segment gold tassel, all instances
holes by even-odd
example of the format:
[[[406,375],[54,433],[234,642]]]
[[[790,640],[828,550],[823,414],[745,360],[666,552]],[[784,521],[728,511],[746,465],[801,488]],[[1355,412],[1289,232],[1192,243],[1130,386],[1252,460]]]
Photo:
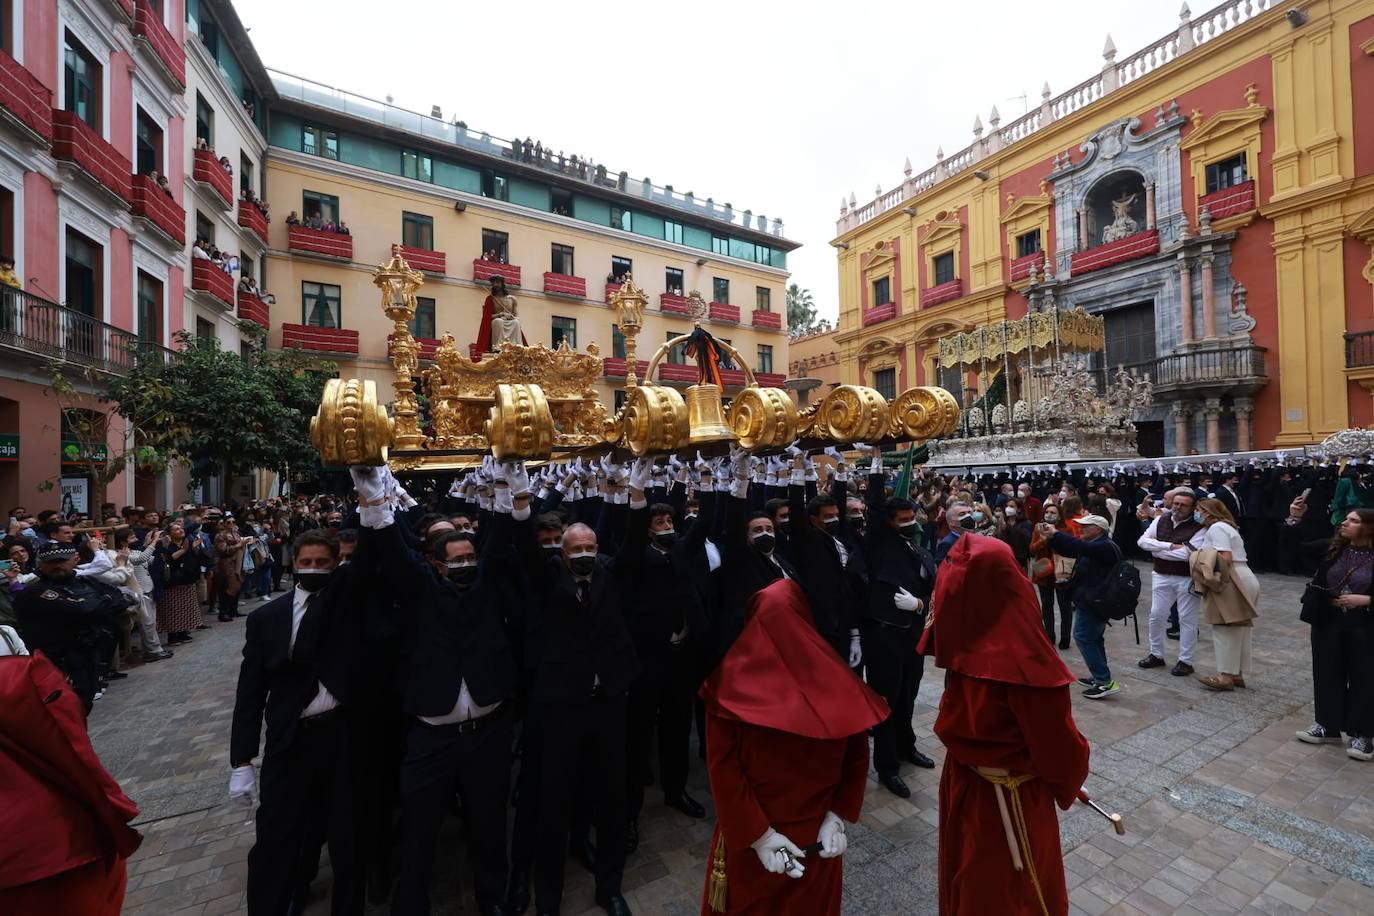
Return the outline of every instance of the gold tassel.
[[[727,884],[725,854],[726,848],[722,831],[718,840],[712,860],[712,865],[709,883],[708,903],[712,911],[722,913],[726,912]]]

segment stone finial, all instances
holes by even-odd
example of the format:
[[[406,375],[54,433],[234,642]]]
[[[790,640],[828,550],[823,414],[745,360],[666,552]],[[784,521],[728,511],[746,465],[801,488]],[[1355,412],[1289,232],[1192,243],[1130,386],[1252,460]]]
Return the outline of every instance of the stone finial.
[[[1191,11],[1186,1],[1181,6],[1179,13],[1179,18],[1181,23],[1186,23],[1191,21]]]
[[[905,157],[903,172],[907,178],[910,178],[913,170],[911,162],[909,157]]]
[[[851,209],[856,208],[857,203],[855,194],[852,190],[849,199],[849,205]]]
[[[973,132],[976,138],[981,138],[984,128],[981,121],[981,117],[976,115],[973,127]]]
[[[840,212],[842,216],[848,213],[848,203],[846,198],[842,196]]]
[[[1212,216],[1208,206],[1204,205],[1201,213],[1199,217],[1199,231],[1201,235],[1210,235],[1212,231]]]
[[[995,130],[1000,123],[1000,115],[996,106],[994,105],[991,110],[990,114],[989,123]]]
[[[936,154],[937,162],[942,162],[945,157],[942,147],[937,147],[937,152]]]
[[[1164,122],[1165,114],[1164,104],[1161,102],[1154,114],[1154,118],[1156,127],[1160,126]]]
[[[877,197],[881,197],[882,193],[880,184],[875,184],[875,190],[874,194],[875,198]]]
[[[1051,96],[1051,90],[1047,81],[1043,85],[1041,95],[1042,99],[1048,101]]]
[[[1185,242],[1190,239],[1192,235],[1186,211],[1182,216],[1178,232],[1178,238],[1180,242]]]
[[[1176,97],[1175,99],[1171,99],[1167,110],[1167,114],[1170,120],[1178,116],[1178,103]]]
[[[1256,83],[1251,83],[1246,87],[1244,95],[1247,103],[1247,107],[1254,108],[1259,107],[1258,100],[1259,92]]]
[[[1114,60],[1117,53],[1117,49],[1111,36],[1108,33],[1104,46],[1103,53],[1104,60],[1110,62]]]

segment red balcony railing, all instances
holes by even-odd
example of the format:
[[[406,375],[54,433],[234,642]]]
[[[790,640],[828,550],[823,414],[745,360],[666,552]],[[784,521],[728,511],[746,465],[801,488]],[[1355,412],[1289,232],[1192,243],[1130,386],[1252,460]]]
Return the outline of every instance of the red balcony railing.
[[[1071,275],[1075,276],[1157,253],[1160,247],[1158,229],[1153,229],[1137,233],[1125,238],[1074,253],[1071,257]]]
[[[740,319],[740,307],[726,303],[711,302],[709,305],[709,317],[713,320],[733,322],[738,323]]]
[[[359,334],[357,330],[325,328],[296,324],[282,324],[282,348],[293,347],[306,350],[330,353],[359,354]]]
[[[521,287],[521,270],[519,266],[484,260],[479,258],[473,260],[473,279],[478,282],[490,280],[494,276],[500,276],[504,278],[508,287]]]
[[[957,278],[928,288],[921,292],[921,304],[923,308],[933,307],[959,298],[962,294],[962,288],[961,279]]]
[[[225,210],[233,209],[235,198],[232,176],[224,169],[214,151],[197,149],[194,153],[193,178],[207,187],[222,203]]]
[[[890,302],[868,308],[863,310],[862,319],[863,326],[867,326],[895,318],[897,314],[897,304]]]
[[[298,225],[290,226],[288,246],[291,251],[306,253],[345,260],[352,260],[353,244],[352,236],[348,234],[313,229]]]
[[[621,288],[622,284],[618,282],[609,282],[605,284],[605,301],[609,302],[614,294]]]
[[[752,313],[752,325],[757,328],[773,330],[781,330],[782,324],[782,318],[781,313],[765,310],[755,309]]]
[[[234,277],[205,258],[192,258],[192,289],[204,292],[218,300],[226,307],[233,307],[236,301],[236,291]]]
[[[53,137],[52,92],[37,79],[34,75],[5,52],[0,49],[0,108],[22,124],[28,129],[50,143]]]
[[[418,359],[425,361],[433,361],[437,350],[442,343],[438,338],[412,338],[418,346]],[[394,334],[388,334],[388,346],[394,338]]]
[[[687,315],[691,314],[687,298],[683,296],[664,292],[660,297],[660,311],[665,313]]]
[[[184,246],[186,241],[185,231],[186,219],[185,210],[162,188],[148,175],[134,175],[132,179],[132,212],[134,216],[147,219],[179,245]]]
[[[1010,264],[1010,281],[1015,282],[1029,278],[1032,266],[1036,267],[1039,272],[1043,274],[1042,266],[1045,259],[1045,252],[1038,251],[1012,260]]]
[[[254,203],[241,199],[238,204],[238,216],[237,221],[239,226],[249,229],[261,239],[265,245],[268,241],[268,218]]]
[[[661,362],[658,367],[658,381],[663,382],[675,382],[695,384],[699,378],[697,366],[692,365]]]
[[[240,290],[237,293],[238,317],[243,320],[250,320],[256,322],[265,329],[270,328],[270,307],[257,294]]]
[[[134,0],[111,0],[112,4],[117,8],[132,21],[135,17],[135,5]]]
[[[1222,189],[1199,198],[1197,211],[1200,216],[1205,207],[1214,221],[1255,209],[1256,204],[1254,179],[1247,181],[1231,187]]]
[[[408,263],[411,268],[428,273],[440,275],[446,274],[446,252],[437,251],[406,246],[401,246],[402,255]]]
[[[162,22],[161,14],[146,0],[136,0],[134,20],[132,31],[135,36],[144,39],[149,45],[169,76],[182,88],[186,87],[185,66],[185,51]]]
[[[585,298],[586,294],[586,282],[585,278],[554,273],[547,272],[543,273],[543,290],[547,293]]]
[[[72,161],[94,180],[128,204],[132,198],[130,179],[132,172],[132,164],[73,112],[55,109],[52,113],[53,129],[53,156],[57,159]]]
[[[785,373],[775,373],[755,372],[756,380],[761,387],[769,387],[778,388],[782,387],[786,379]]]
[[[603,373],[606,377],[619,378],[625,378],[627,371],[627,359],[623,357],[611,357],[603,359]],[[645,380],[648,362],[644,360],[636,360],[636,375],[638,379]]]

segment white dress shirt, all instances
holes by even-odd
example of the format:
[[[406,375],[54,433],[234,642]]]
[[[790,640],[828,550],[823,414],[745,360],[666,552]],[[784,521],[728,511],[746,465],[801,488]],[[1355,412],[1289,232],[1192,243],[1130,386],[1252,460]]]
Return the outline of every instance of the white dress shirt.
[[[301,713],[300,718],[305,719],[332,710],[340,704],[324,685],[320,682],[316,695]],[[312,594],[297,586],[293,591],[293,602],[291,634],[288,652],[293,653],[298,631],[305,613],[307,600]]]
[[[443,725],[459,723],[482,717],[493,711],[500,705],[501,701],[485,706],[475,703],[464,679],[460,683],[460,692],[454,707],[447,715],[433,717],[418,716],[421,721],[431,725]]]

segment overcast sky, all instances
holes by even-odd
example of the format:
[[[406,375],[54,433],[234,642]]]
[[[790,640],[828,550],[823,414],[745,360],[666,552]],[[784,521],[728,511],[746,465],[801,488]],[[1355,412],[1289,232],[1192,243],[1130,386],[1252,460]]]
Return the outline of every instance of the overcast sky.
[[[789,260],[793,281],[812,289],[822,316],[837,315],[836,251],[830,247],[841,198],[854,191],[861,204],[900,182],[906,156],[917,173],[934,164],[937,146],[952,154],[972,141],[973,120],[996,106],[1006,124],[1037,104],[1046,80],[1055,95],[1100,70],[1105,36],[1111,33],[1122,59],[1177,27],[1176,0],[1081,0],[1052,9],[1006,0],[933,4],[884,0],[866,3],[691,2],[401,2],[234,0],[265,65],[422,111],[437,103],[445,115],[501,137],[528,136],[635,176],[784,220],[785,235],[803,245]]]

